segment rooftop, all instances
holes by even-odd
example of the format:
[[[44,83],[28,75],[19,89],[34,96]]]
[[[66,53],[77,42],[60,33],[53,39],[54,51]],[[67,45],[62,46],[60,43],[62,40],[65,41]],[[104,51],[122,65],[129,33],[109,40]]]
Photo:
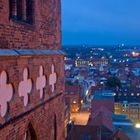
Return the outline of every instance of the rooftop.
[[[94,94],[94,100],[102,100],[100,99],[105,100],[114,100],[114,92],[113,94],[112,90],[96,90]]]

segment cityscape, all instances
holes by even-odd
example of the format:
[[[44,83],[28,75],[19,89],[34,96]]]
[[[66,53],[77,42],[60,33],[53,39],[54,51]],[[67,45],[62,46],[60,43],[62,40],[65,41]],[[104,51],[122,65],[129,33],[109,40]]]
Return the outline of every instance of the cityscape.
[[[0,0],[0,140],[140,140],[140,15],[139,0],[132,1],[126,0],[111,1],[109,0],[75,0],[68,1],[60,0]]]
[[[96,137],[97,140],[99,134],[102,140],[106,140],[110,137],[113,139],[118,136],[121,139],[128,140],[126,139],[138,140],[140,137],[139,133],[140,121],[140,90],[139,86],[140,66],[140,50],[138,46],[125,46],[125,44],[121,44],[117,46],[102,47],[104,46],[82,46],[74,47],[64,46],[63,49],[66,54],[65,61],[65,96],[65,104],[69,107],[70,113],[67,119],[70,118],[71,124],[69,125],[74,125],[73,131],[71,130],[68,131],[69,139],[80,139],[82,136],[86,139],[92,139]],[[90,129],[97,129],[105,127],[100,134],[90,132]]]

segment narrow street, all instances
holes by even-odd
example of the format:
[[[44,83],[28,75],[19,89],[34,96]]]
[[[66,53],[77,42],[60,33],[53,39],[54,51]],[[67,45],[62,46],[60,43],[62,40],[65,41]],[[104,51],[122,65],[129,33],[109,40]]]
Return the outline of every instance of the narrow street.
[[[73,121],[74,121],[75,124],[80,125],[86,125],[87,124],[90,113],[88,112],[81,112],[77,113],[71,113],[71,115],[70,119]]]

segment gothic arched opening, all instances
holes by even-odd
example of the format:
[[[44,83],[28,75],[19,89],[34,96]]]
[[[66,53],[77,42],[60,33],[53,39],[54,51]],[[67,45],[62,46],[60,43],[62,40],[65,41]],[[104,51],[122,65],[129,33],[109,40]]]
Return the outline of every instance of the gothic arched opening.
[[[37,140],[37,136],[35,131],[31,123],[29,123],[27,130],[25,134],[24,140]]]
[[[54,116],[54,140],[57,140],[57,122],[56,113]]]

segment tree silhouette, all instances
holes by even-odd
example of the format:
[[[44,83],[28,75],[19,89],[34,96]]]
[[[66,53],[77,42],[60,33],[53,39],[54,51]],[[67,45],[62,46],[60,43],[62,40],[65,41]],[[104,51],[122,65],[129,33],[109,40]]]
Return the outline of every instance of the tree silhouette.
[[[121,83],[119,78],[115,76],[113,76],[107,79],[107,86],[112,88],[116,88],[119,87],[120,88],[121,87]]]

